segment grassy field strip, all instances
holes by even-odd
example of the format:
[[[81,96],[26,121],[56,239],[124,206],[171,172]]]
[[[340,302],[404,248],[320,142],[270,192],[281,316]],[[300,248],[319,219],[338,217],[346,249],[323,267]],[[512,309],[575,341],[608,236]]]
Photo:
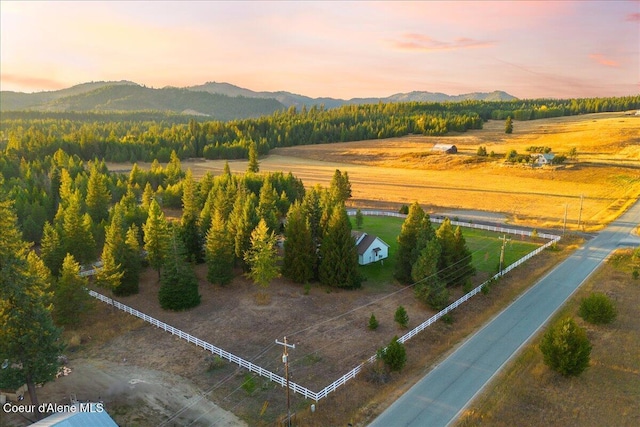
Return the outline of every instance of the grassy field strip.
[[[156,326],[227,360],[281,385],[285,386],[285,379],[263,368],[169,325],[141,312],[94,291],[89,291],[91,296]],[[305,397],[317,401],[325,397],[336,390],[358,374],[366,364],[372,363],[376,358],[375,354],[368,359],[317,393],[290,381],[289,388],[293,391]],[[471,298],[480,292],[483,286],[490,281],[486,281],[451,304],[447,307],[401,337],[399,341],[404,343]],[[539,234],[540,238],[550,239],[547,243],[520,259],[492,277],[490,280],[500,277],[548,247],[558,241],[561,237],[548,234]],[[530,231],[511,229],[500,227],[452,221],[452,225],[457,225],[517,235],[531,235]],[[364,211],[363,214],[371,216],[375,215],[402,218],[401,214],[393,212],[373,211]],[[433,222],[441,222],[441,219],[434,219]],[[84,275],[91,274],[85,270]],[[355,216],[355,210],[350,212]],[[93,268],[91,272],[96,273]]]

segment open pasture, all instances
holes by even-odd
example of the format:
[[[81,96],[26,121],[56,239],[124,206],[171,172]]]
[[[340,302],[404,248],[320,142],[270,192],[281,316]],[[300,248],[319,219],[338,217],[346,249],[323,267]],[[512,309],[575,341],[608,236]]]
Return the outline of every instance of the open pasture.
[[[514,123],[514,134],[505,135],[503,121],[490,121],[480,130],[440,137],[412,135],[398,138],[282,148],[273,150],[270,155],[260,160],[261,171],[290,171],[307,185],[319,184],[328,185],[336,168],[349,173],[353,193],[352,206],[396,209],[401,205],[418,201],[433,214],[450,208],[499,212],[507,216],[509,222],[540,228],[562,228],[566,211],[568,229],[572,229],[597,230],[617,216],[640,195],[640,117],[616,113],[601,113]],[[513,149],[524,154],[529,146],[550,146],[555,154],[565,154],[575,147],[578,155],[559,167],[510,166],[503,163],[504,154]],[[183,161],[183,168],[190,167],[196,177],[208,172],[221,173],[225,161]],[[455,155],[433,154],[430,150],[434,143],[454,143],[460,152]],[[476,154],[478,146],[485,146],[488,153],[495,152],[495,158],[478,158]],[[246,170],[246,161],[230,161],[232,171],[241,172]]]

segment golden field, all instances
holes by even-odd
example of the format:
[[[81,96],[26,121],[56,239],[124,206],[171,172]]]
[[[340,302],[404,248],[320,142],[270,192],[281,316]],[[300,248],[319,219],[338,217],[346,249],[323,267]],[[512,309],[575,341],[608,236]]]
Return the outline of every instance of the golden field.
[[[413,135],[397,138],[273,149],[270,155],[260,160],[261,172],[290,171],[307,185],[319,183],[327,186],[336,168],[348,172],[353,190],[352,205],[362,207],[383,207],[394,208],[417,201],[433,213],[454,209],[462,209],[498,212],[505,215],[508,222],[542,228],[562,228],[566,209],[568,229],[577,229],[579,219],[584,231],[598,230],[617,216],[640,196],[640,117],[619,113],[601,113],[515,123],[513,135],[504,134],[504,121],[490,121],[485,124],[484,129],[442,137],[434,137]],[[512,166],[504,163],[504,156],[511,148],[525,155],[529,146],[550,146],[556,155],[565,154],[575,147],[578,156],[557,167]],[[215,174],[222,170],[224,162],[199,160],[183,162],[183,168],[191,167],[196,177],[210,171]],[[432,154],[431,147],[436,143],[456,144],[459,152],[455,155]],[[488,153],[495,152],[494,158],[479,158],[475,154],[479,146],[485,146]],[[246,161],[231,161],[230,166],[235,173],[246,170]]]

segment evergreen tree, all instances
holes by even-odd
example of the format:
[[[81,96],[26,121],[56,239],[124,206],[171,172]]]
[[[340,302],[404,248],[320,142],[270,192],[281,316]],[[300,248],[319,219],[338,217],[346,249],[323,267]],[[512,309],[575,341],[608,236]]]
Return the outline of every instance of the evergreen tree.
[[[295,202],[290,208],[287,217],[285,232],[286,239],[284,243],[283,275],[297,283],[305,283],[312,279],[314,275],[314,268],[317,258],[316,251],[316,247],[313,243],[308,221],[303,215],[303,211],[299,202]]]
[[[255,142],[251,141],[248,152],[248,161],[247,172],[254,173],[259,173],[259,166],[257,146]]]
[[[181,179],[184,175],[181,167],[181,163],[179,157],[173,149],[170,155],[170,159],[165,169],[165,173],[166,177],[165,186],[177,184]]]
[[[137,197],[133,187],[127,183],[127,189],[125,194],[118,203],[123,210],[124,214],[125,226],[127,228],[134,224],[138,227],[142,226],[146,220],[148,212],[148,206],[146,209],[138,204]]]
[[[412,271],[412,277],[415,283],[414,291],[416,296],[419,300],[435,309],[441,309],[446,304],[449,295],[444,283],[440,278],[438,274],[438,266],[441,253],[441,249],[439,243],[436,239],[431,239],[421,252],[416,263],[414,263]]]
[[[87,293],[88,279],[79,275],[80,271],[80,266],[75,260],[72,255],[68,254],[64,259],[60,276],[55,287],[54,296],[54,313],[57,323],[63,325],[78,325],[80,320],[80,316],[89,309],[90,303],[90,295]]]
[[[585,329],[576,324],[572,318],[566,318],[550,328],[544,335],[539,347],[543,355],[545,364],[554,370],[565,376],[576,376],[583,372],[589,366],[591,349],[592,348],[586,333]]]
[[[77,261],[83,265],[95,260],[95,255],[96,246],[92,230],[92,222],[89,215],[82,215],[81,210],[81,201],[79,192],[75,191],[70,197],[67,208],[63,210],[62,239],[62,243],[66,253],[72,254]]]
[[[329,191],[333,200],[339,203],[343,203],[347,201],[352,195],[351,186],[347,172],[342,173],[340,170],[336,169],[331,181]]]
[[[230,283],[233,278],[233,272],[235,257],[233,242],[233,236],[230,234],[226,224],[220,212],[216,210],[211,221],[211,226],[206,236],[206,258],[208,267],[207,280],[211,283],[223,285]]]
[[[185,310],[196,306],[200,304],[201,297],[198,291],[198,283],[197,278],[191,264],[185,261],[185,250],[182,246],[182,242],[174,228],[169,238],[169,244],[161,276],[161,283],[158,295],[160,304],[163,309],[176,311]]]
[[[277,204],[278,198],[277,194],[269,180],[265,179],[264,183],[260,191],[260,195],[258,205],[257,207],[258,217],[265,220],[267,226],[270,231],[277,232],[279,228],[280,221],[279,221]]]
[[[411,274],[413,266],[419,254],[416,250],[418,241],[418,235],[424,224],[425,213],[421,206],[416,201],[409,207],[409,212],[402,226],[398,239],[397,260],[395,274],[396,279],[405,284],[411,283]]]
[[[91,167],[87,189],[87,194],[86,201],[87,211],[91,217],[94,223],[99,223],[108,219],[109,213],[108,211],[111,200],[111,195],[108,189],[106,176],[101,173],[95,164]]]
[[[9,385],[16,388],[22,384],[26,384],[31,398],[31,403],[35,405],[37,418],[41,418],[35,384],[42,384],[54,379],[59,367],[58,357],[62,353],[61,330],[54,325],[51,314],[51,297],[45,266],[33,252],[29,257],[26,244],[21,240],[16,216],[9,202],[0,194],[0,325],[0,360],[7,360],[9,364],[2,372],[5,378],[12,378],[15,382]]]
[[[149,182],[147,182],[144,189],[142,196],[142,209],[143,209],[148,212],[151,202],[154,198],[155,194],[151,185]]]
[[[320,249],[320,256],[319,275],[321,283],[330,286],[351,289],[360,288],[362,280],[359,270],[357,249],[353,238],[351,234],[351,226],[344,205],[338,204],[333,209]]]
[[[260,219],[258,224],[251,234],[251,247],[246,251],[244,259],[249,267],[247,276],[262,288],[267,288],[272,280],[280,276],[280,272],[277,263],[279,259],[276,247],[276,239],[273,231],[269,231],[264,219]]]
[[[182,199],[183,209],[183,214],[181,218],[181,224],[180,233],[188,259],[200,264],[204,260],[202,238],[199,229],[198,221],[199,215],[196,199],[196,192],[195,183],[192,176],[191,170],[189,168],[183,181],[183,195]]]
[[[398,372],[402,370],[406,363],[407,356],[406,355],[406,350],[403,344],[398,341],[398,337],[394,335],[394,337],[386,348],[380,349],[377,353],[377,358],[382,359],[390,372],[396,371]]]
[[[246,251],[251,247],[251,234],[258,224],[259,220],[256,209],[256,198],[255,194],[251,193],[245,197],[240,213],[236,217],[237,221],[234,225],[235,235],[235,254],[237,259],[245,261],[245,255]],[[248,266],[246,262],[243,264],[243,268],[246,272]]]
[[[139,231],[138,227],[133,223],[127,230],[125,237],[125,246],[123,252],[126,256],[121,261],[123,271],[123,275],[121,281],[120,286],[115,289],[115,295],[122,296],[137,294],[139,291],[139,282],[141,266],[141,255]]]
[[[312,241],[316,248],[321,242],[323,235],[321,227],[322,209],[320,199],[321,188],[318,186],[310,188],[305,194],[301,203],[302,215],[308,220]]]
[[[472,254],[467,245],[460,226],[455,228],[454,237],[454,244],[455,262],[457,267],[456,272],[456,283],[463,284],[471,277],[475,274],[476,270],[473,264]]]
[[[440,276],[447,286],[460,285],[476,272],[472,264],[472,258],[471,253],[468,249],[459,226],[454,230],[449,219],[446,218],[436,232],[436,236],[440,244],[441,250],[441,255],[439,265]]]
[[[158,273],[160,278],[161,269],[166,251],[168,246],[168,226],[163,212],[155,199],[151,203],[147,220],[143,227],[144,237],[144,249],[146,250],[149,263]]]
[[[511,134],[513,131],[513,122],[511,116],[508,116],[505,122],[505,133],[507,134]]]
[[[124,219],[121,209],[114,209],[114,214],[110,224],[106,229],[105,242],[101,256],[102,266],[98,271],[96,275],[96,284],[101,287],[115,293],[120,286],[124,275],[123,260],[128,254],[125,243],[124,227]]]
[[[54,276],[59,276],[65,256],[65,252],[58,231],[49,222],[45,222],[41,244],[41,258]]]
[[[356,228],[361,229],[364,222],[364,217],[360,209],[357,209],[355,217]]]
[[[379,327],[379,323],[374,314],[372,313],[369,319],[368,326],[369,329],[371,330],[375,330]]]
[[[405,308],[401,305],[399,305],[394,315],[394,319],[395,321],[400,327],[405,328],[407,327],[409,319],[408,313],[407,313]]]

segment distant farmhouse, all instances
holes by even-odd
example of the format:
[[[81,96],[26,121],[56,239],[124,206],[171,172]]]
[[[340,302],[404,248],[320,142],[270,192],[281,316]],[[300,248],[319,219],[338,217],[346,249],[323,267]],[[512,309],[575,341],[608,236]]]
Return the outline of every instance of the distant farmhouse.
[[[433,146],[431,151],[444,153],[447,154],[456,154],[457,152],[457,148],[455,145],[438,143]]]
[[[358,255],[358,261],[360,265],[367,265],[384,259],[388,257],[388,253],[389,245],[377,236],[353,230],[352,235],[355,239]]]
[[[533,154],[531,155],[532,161],[533,164],[538,166],[549,165],[553,163],[553,159],[555,158],[555,154],[549,153],[536,153],[538,154]]]

